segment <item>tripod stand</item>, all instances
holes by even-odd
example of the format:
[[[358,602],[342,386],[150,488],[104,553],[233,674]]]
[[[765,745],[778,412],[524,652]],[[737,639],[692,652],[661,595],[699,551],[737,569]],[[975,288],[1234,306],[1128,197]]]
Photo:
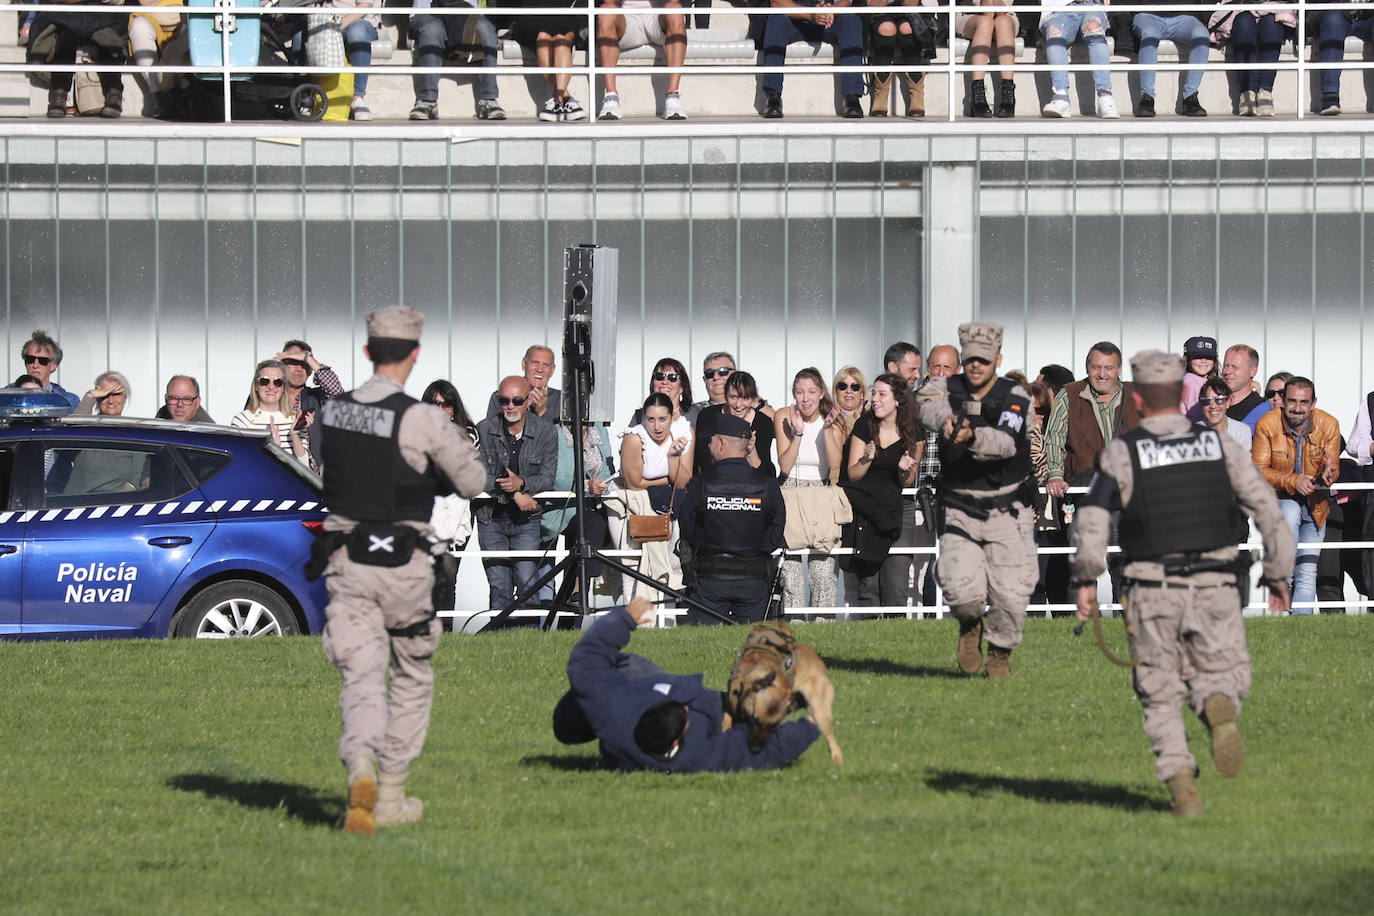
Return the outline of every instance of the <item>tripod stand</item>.
[[[566,365],[573,373],[576,381],[564,395],[571,409],[574,466],[573,499],[576,513],[573,520],[575,541],[569,553],[532,582],[517,591],[516,597],[502,608],[487,625],[488,629],[497,626],[559,574],[565,573],[564,580],[549,609],[543,625],[544,630],[552,628],[559,612],[581,615],[584,608],[569,602],[575,585],[584,603],[589,592],[588,561],[597,560],[632,578],[672,597],[679,602],[726,623],[735,623],[730,618],[610,556],[591,546],[586,538],[585,523],[587,500],[585,493],[585,469],[581,439],[586,424],[584,396],[595,383],[590,351],[590,340],[587,326],[573,315],[565,319],[563,357]]]

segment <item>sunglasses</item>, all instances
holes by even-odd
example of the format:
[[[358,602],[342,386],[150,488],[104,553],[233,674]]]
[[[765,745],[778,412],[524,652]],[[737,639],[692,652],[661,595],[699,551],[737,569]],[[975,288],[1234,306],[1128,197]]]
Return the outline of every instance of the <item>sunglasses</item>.
[[[839,382],[835,384],[836,391],[845,391],[858,392],[863,390],[863,386],[857,382]]]
[[[47,366],[53,361],[51,357],[41,356],[27,353],[23,355],[23,361],[26,365],[31,364],[35,364],[42,366]]]
[[[1205,405],[1210,405],[1221,406],[1226,404],[1230,398],[1217,396],[1219,397],[1200,397],[1198,403]]]
[[[668,373],[656,371],[652,375],[652,379],[655,381],[667,381],[671,383],[676,383],[679,379],[679,375],[676,373]]]
[[[436,398],[432,403],[445,409],[451,410],[455,409],[455,405],[441,398]]]
[[[525,403],[526,399],[525,397],[499,397],[500,406],[521,406]]]
[[[706,370],[702,380],[709,382],[713,377],[726,378],[736,370],[729,367],[717,367],[719,368]]]
[[[284,379],[278,378],[259,377],[256,382],[259,387],[268,387],[283,388],[285,383]]]
[[[1266,399],[1281,398],[1283,397],[1285,389],[1271,389],[1266,392]]]

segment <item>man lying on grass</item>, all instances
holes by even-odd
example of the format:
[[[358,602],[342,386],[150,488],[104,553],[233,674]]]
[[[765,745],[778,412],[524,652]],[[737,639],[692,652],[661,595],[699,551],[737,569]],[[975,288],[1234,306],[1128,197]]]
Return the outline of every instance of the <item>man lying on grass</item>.
[[[722,732],[724,697],[721,692],[705,688],[702,675],[672,675],[641,656],[621,652],[636,625],[652,620],[653,605],[642,597],[610,610],[587,631],[571,652],[567,671],[571,688],[553,710],[554,736],[567,745],[599,740],[603,757],[624,771],[650,769],[671,772],[722,772],[746,769],[765,770],[784,766],[801,755],[820,733],[810,717],[785,723],[768,737],[758,754],[748,749],[749,727],[742,723]]]

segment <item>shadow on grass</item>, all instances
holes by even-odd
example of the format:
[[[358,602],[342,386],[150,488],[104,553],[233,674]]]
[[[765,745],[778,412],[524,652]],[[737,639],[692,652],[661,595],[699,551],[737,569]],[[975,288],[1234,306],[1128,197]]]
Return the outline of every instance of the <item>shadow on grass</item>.
[[[598,756],[538,754],[521,758],[520,762],[522,766],[533,767],[544,767],[569,772],[593,772],[613,769]]]
[[[248,807],[269,810],[282,809],[291,817],[311,826],[332,826],[340,822],[344,814],[344,806],[341,798],[323,796],[314,788],[269,780],[244,781],[205,773],[184,773],[172,777],[166,782],[170,787],[183,791],[199,793],[211,798],[226,798]]]
[[[883,675],[894,675],[918,678],[939,678],[965,680],[970,678],[952,668],[936,668],[925,666],[914,666],[879,658],[864,658],[852,659],[827,657],[823,660],[828,669]]]
[[[938,792],[961,792],[975,798],[994,792],[1004,792],[1039,802],[1074,804],[1090,804],[1133,811],[1167,811],[1171,806],[1161,799],[1117,786],[1081,780],[1035,779],[982,774],[953,770],[931,770],[925,780],[927,785]]]

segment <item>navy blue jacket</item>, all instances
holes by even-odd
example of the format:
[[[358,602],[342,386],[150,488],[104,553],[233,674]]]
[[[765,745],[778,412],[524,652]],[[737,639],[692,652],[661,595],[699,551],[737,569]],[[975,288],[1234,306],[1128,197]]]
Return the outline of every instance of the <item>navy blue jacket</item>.
[[[724,772],[747,769],[764,770],[780,767],[799,757],[820,733],[814,723],[802,719],[785,723],[770,735],[759,754],[752,754],[747,746],[748,726],[740,723],[722,733],[723,705],[721,692],[705,688],[702,675],[677,675],[667,674],[631,679],[616,669],[617,660],[636,626],[624,607],[617,607],[597,621],[573,648],[567,668],[570,685],[600,744],[602,753],[624,771],[647,769],[669,772]],[[634,741],[634,730],[645,710],[668,699],[688,705],[689,723],[676,756],[671,759],[643,753]]]

